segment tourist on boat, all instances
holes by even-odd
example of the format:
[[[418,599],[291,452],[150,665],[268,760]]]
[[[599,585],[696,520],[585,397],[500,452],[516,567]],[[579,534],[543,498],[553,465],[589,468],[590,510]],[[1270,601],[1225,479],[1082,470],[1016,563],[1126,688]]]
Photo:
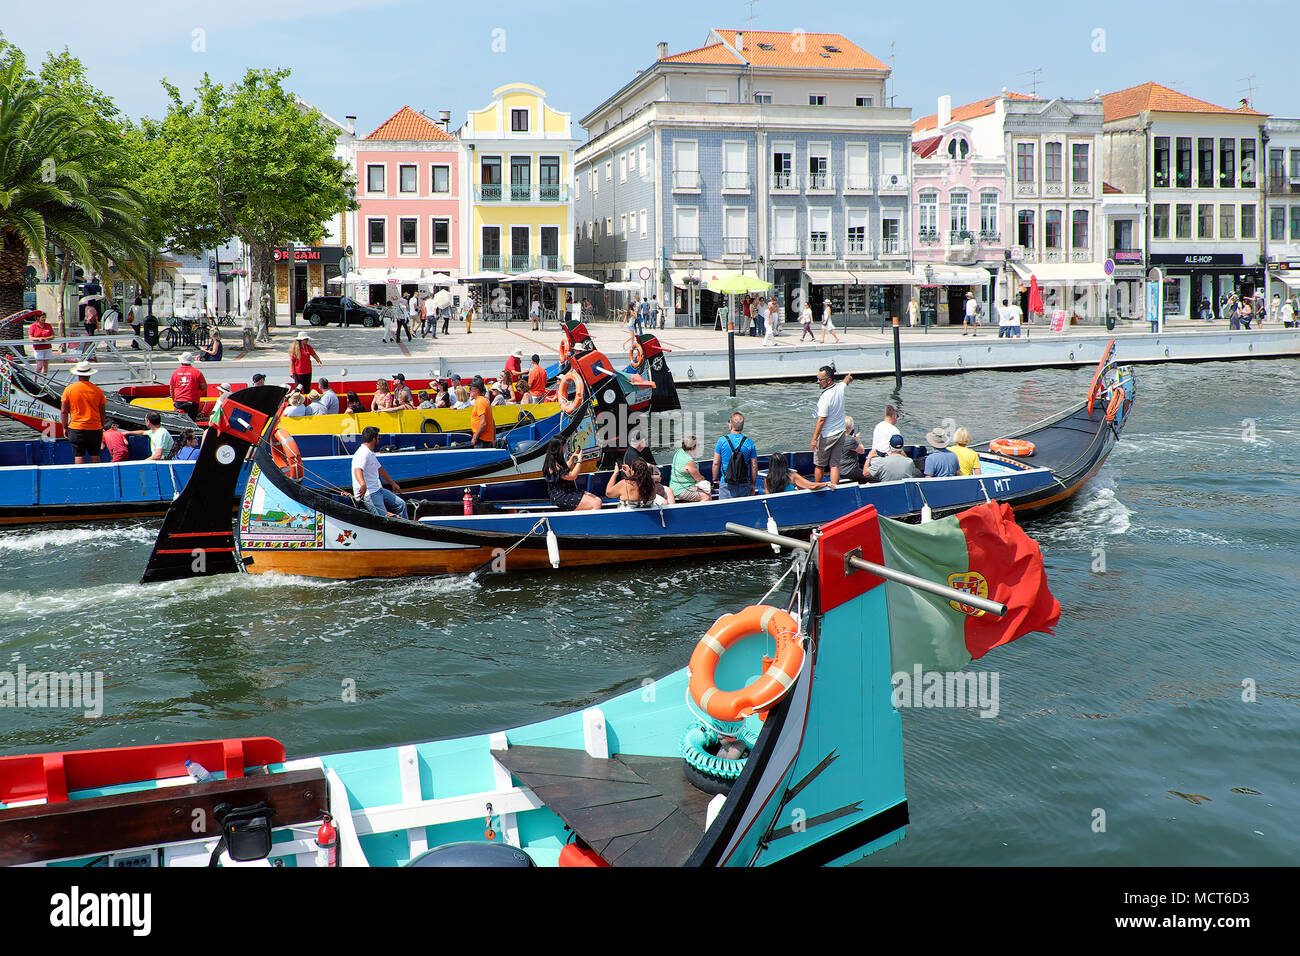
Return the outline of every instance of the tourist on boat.
[[[362,431],[361,442],[352,459],[352,483],[354,497],[358,505],[379,516],[398,517],[407,517],[406,503],[399,497],[400,487],[388,474],[379,461],[375,453],[380,441],[380,430],[374,426],[368,426]],[[391,491],[383,487],[386,482]]]
[[[371,404],[371,411],[376,412],[390,410],[395,406],[395,396],[390,392],[388,381],[384,379],[376,380],[375,389]]]
[[[845,436],[840,463],[840,482],[859,483],[865,481],[865,475],[862,469],[862,461],[861,456],[866,454],[866,450],[860,440],[856,423],[851,416],[845,415]]]
[[[901,434],[896,426],[899,418],[899,411],[892,405],[887,405],[883,420],[876,425],[873,431],[872,446],[867,456],[868,463],[875,458],[887,455],[890,451],[890,441],[892,437]]]
[[[494,447],[495,439],[495,426],[490,402],[486,396],[483,380],[476,375],[470,386],[470,393],[472,397],[471,425],[472,433],[472,448],[487,448]]]
[[[324,414],[339,414],[339,398],[332,388],[327,378],[322,377],[317,380],[317,385],[320,395],[320,402],[325,410]]]
[[[576,481],[581,473],[581,453],[575,449],[566,459],[564,452],[565,448],[564,441],[557,437],[550,440],[542,470],[543,477],[546,481],[548,496],[552,504],[560,510],[569,511],[599,510],[602,502],[598,495],[578,490]]]
[[[103,432],[102,448],[109,450],[112,462],[120,462],[129,460],[130,456],[129,446],[122,432],[116,422],[109,420],[105,425]]]
[[[455,400],[452,407],[457,410],[463,410],[472,407],[473,402],[469,390],[464,386],[459,384],[454,387],[453,392]]]
[[[187,351],[181,354],[178,367],[173,373],[170,380],[170,392],[173,405],[176,410],[197,421],[202,397],[206,394],[208,384],[202,372],[192,367],[194,355]]]
[[[437,409],[448,408],[452,407],[452,400],[449,394],[448,388],[445,382],[439,381],[436,388],[436,393],[433,402],[433,407]]]
[[[702,476],[694,459],[698,446],[695,436],[687,436],[674,455],[670,477],[669,488],[676,502],[689,502],[706,501],[710,499],[711,483]]]
[[[662,477],[656,460],[648,445],[646,440],[638,435],[629,441],[629,447],[625,452],[622,463],[629,467],[637,460],[644,461],[650,468],[651,475],[656,488],[656,495],[662,497],[669,503],[675,503],[674,495],[671,490],[666,490],[662,484]]]
[[[651,468],[644,460],[637,458],[630,466],[622,463],[612,472],[606,491],[606,497],[619,499],[621,506],[629,508],[649,508],[656,504],[656,489]]]
[[[815,480],[820,482],[829,468],[829,486],[833,489],[837,487],[839,480],[839,467],[843,454],[845,423],[845,389],[853,380],[851,375],[846,375],[841,382],[833,382],[834,369],[827,365],[821,367],[817,374],[817,382],[821,390],[816,407],[816,420],[810,448],[814,456]]]
[[[889,450],[886,455],[872,459],[868,469],[868,481],[892,481],[921,476],[913,460],[904,450],[904,441],[901,434],[894,434],[889,439]]]
[[[147,461],[159,461],[167,459],[171,456],[175,443],[169,432],[162,426],[160,413],[153,411],[146,413],[146,421],[147,429],[139,431],[124,431],[123,435],[136,435],[147,436],[150,441],[151,452]]]
[[[713,483],[718,489],[718,499],[753,495],[757,480],[757,453],[755,443],[743,434],[744,416],[737,411],[731,415],[729,422],[729,433],[720,437],[716,444],[713,459],[712,477]]]
[[[540,356],[534,353],[531,357],[532,366],[529,371],[527,382],[528,391],[525,399],[525,403],[540,403],[544,401],[547,381],[546,370],[540,366]]]
[[[32,348],[35,361],[34,369],[38,373],[49,373],[49,361],[52,350],[47,341],[54,336],[54,331],[44,312],[37,311],[34,320],[28,328],[28,335],[33,344]]]
[[[394,377],[395,384],[393,393],[394,401],[393,408],[400,410],[415,408],[416,404],[412,391],[407,384],[403,373],[397,373]]]
[[[967,447],[971,440],[970,432],[964,427],[958,427],[955,432],[950,450],[955,454],[959,462],[961,475],[968,476],[981,473],[979,455]]]
[[[509,404],[509,399],[508,388],[503,382],[499,381],[492,388],[491,406],[503,406]]]
[[[203,362],[212,362],[221,361],[223,354],[223,346],[216,323],[211,326],[209,341],[200,348],[199,360]]]
[[[220,421],[223,404],[232,392],[232,386],[228,383],[222,383],[218,385],[218,398],[214,404],[208,419],[208,425],[216,426]]]
[[[312,360],[322,361],[311,345],[309,335],[304,331],[300,331],[290,348],[291,371],[293,379],[300,391],[305,393],[311,385]]]
[[[925,477],[949,477],[958,476],[961,472],[959,459],[948,447],[949,443],[945,433],[942,428],[936,427],[926,434],[926,441],[932,450],[926,457],[924,471]]]
[[[306,403],[305,398],[301,392],[294,391],[290,393],[288,400],[288,406],[282,413],[284,417],[305,417],[312,414]]]
[[[197,458],[199,454],[200,438],[193,429],[187,429],[182,430],[180,443],[172,457],[176,460],[192,460]]]
[[[250,387],[256,387],[265,385],[265,374],[261,373],[256,373],[251,376]]]
[[[96,372],[87,361],[81,361],[72,371],[77,380],[63,390],[61,400],[61,422],[64,433],[73,448],[75,464],[85,464],[88,460],[99,461],[103,442],[106,400],[104,392],[88,380]]]
[[[313,388],[306,397],[305,402],[309,415],[322,415],[327,414],[325,407],[321,401],[321,394],[317,389]]]
[[[427,391],[421,390],[417,396],[419,400],[417,407],[420,410],[432,410],[436,407],[430,395]]]
[[[772,494],[798,490],[820,490],[828,486],[822,481],[810,481],[789,469],[786,457],[783,453],[774,453],[769,456],[767,471],[764,480],[764,493]]]
[[[360,399],[358,393],[354,391],[349,391],[346,396],[346,414],[357,414],[362,413],[364,409]]]

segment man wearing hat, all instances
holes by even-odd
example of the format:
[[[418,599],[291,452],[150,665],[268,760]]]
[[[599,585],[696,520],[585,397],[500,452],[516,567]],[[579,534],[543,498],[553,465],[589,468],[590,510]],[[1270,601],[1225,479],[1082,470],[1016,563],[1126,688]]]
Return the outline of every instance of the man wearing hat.
[[[192,366],[194,355],[188,351],[181,354],[178,367],[170,378],[170,393],[174,408],[197,422],[202,397],[206,395],[208,384],[203,374]]]
[[[965,330],[969,327],[971,335],[977,335],[978,324],[976,300],[972,292],[967,292],[965,299],[965,310],[963,328],[963,336],[969,333]]]
[[[216,426],[220,420],[222,406],[227,398],[232,394],[232,386],[228,383],[222,383],[217,386],[218,390],[218,397],[213,407],[208,420],[209,425]]]
[[[924,471],[925,477],[952,477],[960,474],[960,463],[956,454],[948,449],[948,439],[942,428],[936,427],[926,434],[926,440],[932,450],[926,457]]]
[[[251,377],[250,386],[255,387],[265,385],[265,374],[261,373],[256,373]]]
[[[900,433],[889,437],[889,452],[882,457],[873,458],[869,466],[868,481],[893,481],[916,477],[920,475],[911,457],[907,455],[904,449],[904,440]]]
[[[493,448],[495,437],[495,425],[490,403],[485,394],[484,382],[480,376],[475,376],[470,385],[471,407],[472,448]]]
[[[95,371],[87,361],[81,361],[73,370],[77,380],[64,389],[61,400],[61,422],[64,432],[72,447],[76,464],[84,464],[89,459],[98,461],[102,447],[106,400],[103,391],[89,381]]]

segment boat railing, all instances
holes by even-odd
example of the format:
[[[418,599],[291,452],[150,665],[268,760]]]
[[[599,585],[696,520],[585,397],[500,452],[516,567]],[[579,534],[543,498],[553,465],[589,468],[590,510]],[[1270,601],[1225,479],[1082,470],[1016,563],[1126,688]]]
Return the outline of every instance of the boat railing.
[[[73,366],[82,361],[90,361],[98,372],[117,373],[101,378],[99,382],[150,383],[155,381],[152,363],[153,349],[140,337],[109,335],[82,336],[46,338],[42,343],[51,346],[52,352],[48,361],[51,370],[44,375],[49,381],[68,384],[55,373],[65,371],[70,374]],[[0,341],[0,352],[21,364],[34,376],[40,375],[35,370],[36,359],[29,353],[32,343],[27,340]],[[120,347],[119,342],[125,343],[125,347]]]

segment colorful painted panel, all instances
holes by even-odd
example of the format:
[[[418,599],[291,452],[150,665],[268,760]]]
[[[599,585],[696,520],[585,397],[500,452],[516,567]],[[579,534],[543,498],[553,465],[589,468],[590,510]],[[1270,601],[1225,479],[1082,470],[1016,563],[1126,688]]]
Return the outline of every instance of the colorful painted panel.
[[[261,480],[260,468],[254,466],[241,506],[240,517],[240,542],[242,547],[250,549],[324,550],[324,516],[292,500],[268,482]]]

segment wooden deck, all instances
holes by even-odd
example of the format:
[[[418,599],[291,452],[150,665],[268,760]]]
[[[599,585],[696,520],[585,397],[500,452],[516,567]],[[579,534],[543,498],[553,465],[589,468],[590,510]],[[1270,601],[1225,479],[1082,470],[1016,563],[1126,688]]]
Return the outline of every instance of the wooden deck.
[[[616,754],[608,759],[593,758],[582,751],[560,748],[513,746],[492,754],[604,859],[613,866],[679,866],[685,863],[704,835],[707,807],[712,797],[693,787],[684,779],[681,759]]]

